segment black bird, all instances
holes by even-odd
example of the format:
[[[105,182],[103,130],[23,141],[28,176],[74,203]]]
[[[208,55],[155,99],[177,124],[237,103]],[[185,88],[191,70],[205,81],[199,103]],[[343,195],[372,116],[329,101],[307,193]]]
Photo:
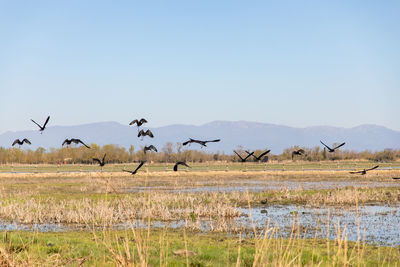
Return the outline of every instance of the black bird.
[[[94,162],[95,161],[98,162],[101,168],[102,167],[105,165],[105,159],[106,155],[105,153],[101,161],[99,160],[101,159],[96,158],[92,158]]]
[[[187,162],[183,162],[179,161],[178,163],[177,161],[173,168],[174,171],[178,171],[178,165],[183,165],[190,168],[190,166],[185,163]]]
[[[147,120],[143,118],[142,118],[139,120],[136,119],[130,122],[129,125],[134,125],[136,122],[137,126],[138,127],[139,127],[145,123],[147,123]]]
[[[12,143],[12,146],[16,145],[14,144],[23,145],[23,143],[26,143],[30,145],[31,143],[28,139],[24,138],[21,142],[20,139],[13,140],[15,141]]]
[[[264,155],[268,154],[271,150],[267,150],[265,151],[258,156],[258,157],[254,155],[254,151],[253,153],[248,152],[250,151],[244,151],[248,154],[252,154],[250,155],[252,156],[257,160],[255,161],[260,161]]]
[[[293,161],[294,156],[297,155],[305,155],[305,150],[301,149],[297,149],[299,150],[295,150],[291,153],[293,154],[291,156]]]
[[[367,171],[373,170],[379,167],[379,165],[375,166],[369,169],[365,169],[360,171],[353,171],[348,173],[354,174],[361,173],[359,174],[364,175],[368,172]]]
[[[141,137],[143,137],[147,135],[148,136],[151,138],[155,137],[154,136],[153,134],[149,129],[145,131],[143,129],[139,131],[138,136],[139,137],[143,136]]]
[[[332,153],[333,152],[338,148],[346,144],[345,143],[344,141],[343,143],[339,145],[334,148],[331,148],[325,144],[320,140],[320,141],[328,150],[328,152]]]
[[[145,146],[144,149],[144,153],[148,152],[146,151],[151,151],[158,152],[155,146],[153,145],[149,145],[151,146]]]
[[[62,144],[63,147],[65,144],[70,145],[72,143],[78,144],[80,143],[85,146],[85,147],[90,148],[89,146],[84,143],[84,142],[79,139],[72,138],[70,139],[65,139],[63,143]]]
[[[392,177],[392,179],[399,180],[400,178],[400,177]]]
[[[206,146],[206,143],[213,142],[219,142],[220,140],[221,139],[209,140],[205,141],[193,139],[191,138],[189,138],[189,140],[181,144],[184,146],[191,143],[197,143],[201,145],[202,146]]]
[[[247,159],[254,154],[254,152],[248,153],[248,155],[244,158],[243,158],[234,150],[233,150],[236,155],[240,158],[241,162],[246,162]]]
[[[142,167],[145,162],[146,161],[142,161],[134,171],[131,171],[123,169],[123,171],[131,173],[132,175],[136,174],[138,170]]]
[[[44,131],[47,124],[50,118],[50,116],[48,116],[43,126],[40,125],[32,119],[30,120],[33,122],[41,129],[39,131],[42,133]]]

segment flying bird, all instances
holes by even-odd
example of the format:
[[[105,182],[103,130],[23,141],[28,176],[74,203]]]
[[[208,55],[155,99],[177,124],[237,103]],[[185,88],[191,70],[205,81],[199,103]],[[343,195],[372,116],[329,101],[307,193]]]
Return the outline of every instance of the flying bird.
[[[400,180],[400,177],[392,177],[392,179],[399,180]]]
[[[191,138],[189,138],[189,140],[181,144],[184,146],[191,143],[197,143],[201,145],[202,146],[206,146],[206,143],[213,142],[219,142],[220,140],[221,139],[209,140],[205,141],[193,139]]]
[[[353,171],[348,173],[354,174],[361,173],[359,174],[364,175],[368,172],[367,171],[373,170],[379,167],[379,165],[375,166],[369,169],[365,169],[360,171]]]
[[[183,165],[190,168],[190,166],[186,164],[186,162],[179,161],[178,163],[177,161],[173,168],[174,171],[178,171],[178,165]]]
[[[299,156],[304,155],[305,155],[305,150],[301,149],[297,149],[299,150],[294,150],[292,153],[291,158],[292,156],[292,161],[295,155],[301,155]]]
[[[265,151],[258,156],[258,157],[254,155],[254,152],[250,153],[249,151],[244,151],[248,154],[252,154],[250,155],[252,156],[257,160],[255,161],[260,161],[262,158],[264,156],[270,152],[272,150],[267,150]]]
[[[145,123],[147,123],[147,120],[143,118],[142,118],[139,120],[136,119],[130,122],[129,125],[134,125],[136,122],[137,126],[138,127],[139,127]]]
[[[95,161],[98,162],[101,168],[102,167],[105,165],[105,160],[106,154],[104,154],[103,158],[101,159],[103,160],[101,160],[97,158],[92,158],[94,162]]]
[[[254,152],[248,153],[248,155],[244,158],[243,158],[234,150],[233,150],[236,155],[240,158],[241,162],[246,162],[247,159],[254,154]]]
[[[70,145],[72,143],[78,144],[80,143],[85,146],[85,147],[90,148],[89,146],[84,143],[84,142],[79,139],[72,138],[70,139],[65,139],[63,143],[62,144],[63,147],[65,144]]]
[[[12,143],[12,146],[16,145],[14,144],[23,145],[23,143],[26,143],[30,145],[31,143],[28,139],[24,138],[21,142],[20,139],[13,140],[15,141]]]
[[[144,149],[144,153],[148,152],[146,151],[151,151],[158,152],[155,146],[153,145],[149,145],[151,146],[145,146]]]
[[[123,169],[123,171],[131,173],[132,175],[136,174],[138,170],[142,167],[145,162],[146,161],[142,161],[134,171],[131,171]]]
[[[329,150],[327,151],[331,153],[333,152],[340,147],[346,144],[345,143],[344,141],[342,144],[341,144],[333,148],[331,148],[325,144],[320,140],[320,142]]]
[[[42,133],[44,131],[47,124],[50,118],[50,116],[48,116],[44,124],[43,125],[43,126],[40,125],[32,119],[30,120],[33,122],[41,129],[39,131]]]
[[[155,137],[154,136],[153,134],[149,129],[145,131],[143,129],[139,131],[138,136],[139,137],[143,136],[141,137],[143,137],[147,135],[148,136],[151,138]]]

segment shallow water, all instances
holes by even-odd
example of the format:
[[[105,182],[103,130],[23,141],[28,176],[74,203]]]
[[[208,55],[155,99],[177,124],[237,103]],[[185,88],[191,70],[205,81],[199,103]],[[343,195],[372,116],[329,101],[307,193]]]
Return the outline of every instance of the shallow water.
[[[238,218],[230,219],[226,219],[225,226],[227,232],[242,230],[247,231],[251,231],[255,227],[260,234],[267,226],[279,228],[278,232],[280,237],[289,237],[292,229],[293,223],[300,228],[300,237],[314,238],[325,238],[329,235],[329,239],[336,239],[340,230],[340,235],[345,235],[348,241],[354,241],[360,240],[373,244],[391,246],[400,246],[400,233],[399,229],[400,221],[400,206],[371,205],[359,207],[358,214],[355,207],[348,208],[340,207],[322,207],[318,208],[305,206],[287,205],[283,206],[280,205],[276,206],[262,206],[251,208],[241,208],[242,216]],[[84,225],[44,224],[35,224],[31,225],[15,223],[0,222],[0,230],[13,230],[46,232],[75,231],[89,229]],[[195,222],[180,220],[166,222],[160,221],[151,221],[151,227],[156,228],[181,228],[187,225],[196,228],[201,231],[209,231],[216,228],[215,221],[209,219],[200,219]],[[112,225],[116,229],[126,229],[132,227],[128,223]],[[147,227],[147,224],[141,220],[136,220],[135,227]],[[328,229],[328,217],[329,219],[329,232]],[[100,226],[96,229],[102,229]],[[339,232],[338,225],[340,226]]]

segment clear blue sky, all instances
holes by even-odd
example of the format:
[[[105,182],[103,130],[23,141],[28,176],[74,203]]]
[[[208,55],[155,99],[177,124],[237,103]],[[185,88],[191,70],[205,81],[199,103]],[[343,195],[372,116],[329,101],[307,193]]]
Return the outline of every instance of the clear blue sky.
[[[382,125],[400,131],[400,1],[364,1],[0,1],[0,133],[10,130],[36,129],[30,118],[43,122],[48,114],[52,116],[49,125],[70,125],[104,121],[115,121],[128,124],[134,118],[144,117],[150,120],[149,126],[160,126],[177,123],[198,125],[215,120],[247,120],[301,127],[320,125],[351,127],[366,123]]]

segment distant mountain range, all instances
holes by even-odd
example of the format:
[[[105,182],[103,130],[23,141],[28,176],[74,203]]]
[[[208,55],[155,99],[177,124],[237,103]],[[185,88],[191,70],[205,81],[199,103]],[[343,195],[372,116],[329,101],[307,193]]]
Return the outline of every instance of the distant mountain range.
[[[88,144],[95,143],[99,145],[114,144],[128,148],[133,144],[136,152],[144,145],[154,144],[160,151],[167,142],[172,142],[175,146],[176,142],[183,142],[191,138],[206,140],[220,138],[222,142],[209,144],[201,150],[212,152],[224,152],[228,155],[239,146],[250,149],[271,149],[273,154],[279,154],[286,148],[297,145],[311,148],[322,145],[318,142],[322,140],[327,144],[347,142],[343,149],[358,151],[368,150],[377,151],[387,148],[400,149],[400,132],[376,125],[362,125],[351,128],[320,126],[298,128],[272,124],[243,121],[216,121],[198,126],[177,124],[149,129],[155,134],[154,140],[146,136],[142,142],[137,136],[138,131],[136,126],[123,125],[116,122],[103,122],[72,126],[50,126],[41,134],[36,130],[28,131],[6,132],[0,135],[0,147],[11,147],[12,142],[17,138],[29,138],[33,144],[28,148],[35,149],[39,147],[50,148],[59,148],[65,138],[80,138]],[[199,145],[193,143],[189,149],[200,149]]]

